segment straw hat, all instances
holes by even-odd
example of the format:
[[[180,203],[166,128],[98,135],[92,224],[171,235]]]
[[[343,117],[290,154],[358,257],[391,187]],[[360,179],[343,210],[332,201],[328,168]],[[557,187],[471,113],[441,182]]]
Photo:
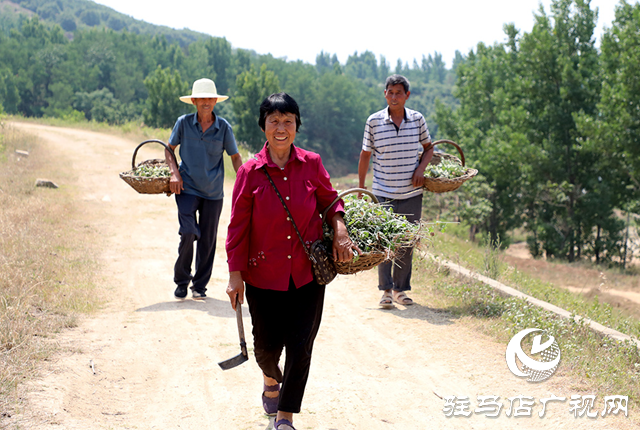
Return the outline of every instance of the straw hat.
[[[216,98],[218,103],[227,100],[229,97],[225,95],[221,95],[217,94],[217,90],[214,82],[209,79],[204,78],[194,81],[192,89],[192,93],[193,94],[179,97],[181,101],[188,104],[192,104],[191,98]]]

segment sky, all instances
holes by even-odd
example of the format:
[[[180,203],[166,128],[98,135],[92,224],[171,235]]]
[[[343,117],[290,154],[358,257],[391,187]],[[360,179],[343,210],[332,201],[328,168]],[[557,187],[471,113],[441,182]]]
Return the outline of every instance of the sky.
[[[552,0],[403,0],[399,2],[375,0],[271,1],[259,0],[186,0],[182,8],[175,2],[162,2],[146,0],[93,0],[119,12],[150,23],[180,29],[184,28],[218,37],[225,37],[234,48],[254,50],[259,54],[270,54],[278,58],[315,64],[315,58],[322,51],[336,56],[343,65],[351,54],[372,51],[378,59],[383,55],[391,67],[395,68],[397,60],[411,64],[437,52],[449,67],[458,49],[464,56],[480,42],[490,45],[506,41],[503,24],[512,23],[523,32],[530,32],[534,22],[534,15],[541,5],[549,15]],[[595,35],[598,40],[604,29],[611,26],[619,0],[591,0],[592,9],[599,8],[599,15]],[[627,0],[634,5],[639,0]],[[394,10],[389,5],[398,5]]]

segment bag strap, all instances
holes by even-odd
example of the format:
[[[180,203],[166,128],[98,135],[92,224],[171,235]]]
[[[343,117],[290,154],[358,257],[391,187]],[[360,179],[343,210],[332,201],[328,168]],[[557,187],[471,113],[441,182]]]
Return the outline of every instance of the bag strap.
[[[289,210],[285,202],[268,172],[265,166],[262,166],[262,169],[266,175],[269,181],[273,187],[285,210],[286,211],[293,226],[307,256],[312,263],[316,264],[317,262],[313,256],[312,256],[304,242],[304,241],[299,231]]]

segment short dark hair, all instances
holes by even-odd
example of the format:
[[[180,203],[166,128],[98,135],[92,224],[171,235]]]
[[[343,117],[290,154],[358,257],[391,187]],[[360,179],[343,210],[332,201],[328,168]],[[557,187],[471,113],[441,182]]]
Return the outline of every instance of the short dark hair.
[[[402,84],[406,93],[410,92],[410,84],[406,77],[403,76],[398,74],[395,74],[390,76],[386,79],[385,86],[385,90],[386,90],[391,86],[397,85],[398,84]]]
[[[260,106],[260,114],[258,123],[261,129],[265,130],[266,117],[275,112],[279,112],[283,114],[288,113],[294,114],[296,118],[296,132],[298,132],[301,125],[300,113],[298,105],[292,97],[285,93],[282,92],[273,94],[264,99]]]

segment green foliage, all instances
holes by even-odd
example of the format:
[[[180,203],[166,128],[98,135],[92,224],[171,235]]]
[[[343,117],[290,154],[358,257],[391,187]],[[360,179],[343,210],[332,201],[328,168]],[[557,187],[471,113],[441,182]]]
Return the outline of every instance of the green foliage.
[[[194,109],[189,109],[188,105],[178,99],[179,97],[188,94],[189,85],[181,80],[179,71],[168,69],[162,69],[159,65],[156,70],[144,80],[144,83],[149,95],[146,102],[146,107],[144,111],[144,122],[152,127],[171,128],[179,116],[180,116]]]
[[[640,36],[637,30],[640,25],[640,5],[621,2],[616,9],[616,18],[612,26],[603,37],[601,46],[602,80],[602,89],[597,116],[577,115],[578,128],[585,136],[582,144],[600,157],[597,182],[602,194],[607,195],[611,200],[611,205],[626,209],[631,207],[638,214],[637,203],[640,199],[640,86],[637,72],[640,65]]]
[[[170,168],[166,165],[142,165],[138,167],[134,170],[135,176],[146,177],[152,177],[156,178],[169,177],[170,175]]]
[[[134,19],[130,16],[117,12],[110,8],[90,1],[82,0],[13,0],[12,3],[19,5],[27,11],[34,13],[41,19],[53,24],[59,24],[65,31],[73,32],[77,29],[85,30],[89,28],[106,28],[118,31],[126,31],[130,33],[150,36],[157,35],[163,35],[171,42],[184,47],[194,42],[209,39],[207,35],[189,30],[175,30],[168,27],[158,26]],[[8,8],[0,14],[0,27],[8,31],[8,28],[16,28],[17,15]]]
[[[5,68],[0,68],[0,103],[4,108],[7,113],[13,114],[18,112],[18,107],[20,103],[20,96],[17,85],[17,80],[11,72],[9,68],[3,67]]]
[[[306,103],[302,145],[313,151],[317,152],[326,160],[331,160],[335,174],[343,174],[354,168],[357,164],[360,151],[363,132],[363,126],[372,109],[371,105],[368,99],[368,91],[365,86],[345,75],[330,73],[325,73],[317,80],[311,84],[310,102]]]
[[[264,137],[257,124],[258,106],[264,97],[276,91],[287,91],[300,105],[304,125],[296,141],[298,145],[320,153],[327,168],[334,174],[345,174],[356,171],[365,120],[371,113],[384,107],[383,81],[392,71],[384,57],[377,58],[369,51],[351,56],[343,67],[334,54],[320,52],[316,66],[297,62],[290,62],[242,49],[234,49],[226,39],[192,34],[149,25],[90,2],[82,0],[20,0],[21,7],[37,13],[46,14],[47,18],[0,19],[0,24],[8,35],[0,41],[0,99],[8,112],[34,117],[75,116],[80,111],[91,121],[104,120],[116,124],[144,117],[145,123],[168,128],[185,107],[176,99],[182,93],[175,77],[159,76],[158,68],[178,74],[188,87],[196,79],[207,77],[215,81],[219,92],[231,96],[230,102],[216,106],[216,112],[232,123],[239,141],[247,141],[254,149],[261,148]],[[424,111],[426,117],[432,122],[433,102],[440,97],[446,105],[454,105],[452,72],[445,69],[442,57],[436,54],[424,60],[425,66],[404,69],[412,81],[412,96],[409,107]],[[431,122],[431,130],[434,135],[438,126]]]
[[[417,242],[421,234],[421,227],[417,224],[409,222],[404,215],[394,213],[392,209],[363,199],[359,199],[354,195],[349,195],[344,198],[345,204],[345,211],[344,218],[349,235],[357,246],[364,252],[394,252],[405,246],[411,246]]]
[[[127,111],[118,100],[114,97],[112,92],[106,88],[89,93],[76,93],[75,97],[76,101],[73,107],[77,110],[84,113],[86,119],[91,121],[104,122],[111,124],[122,124],[126,122],[129,116]]]
[[[82,21],[82,22],[88,26],[92,27],[96,26],[100,24],[100,17],[98,13],[94,10],[85,10],[81,13],[80,13],[79,17]]]
[[[597,261],[611,261],[620,256],[622,224],[616,220],[614,209],[619,206],[626,184],[623,167],[604,156],[607,146],[589,136],[598,127],[593,123],[598,117],[598,103],[600,99],[601,71],[593,33],[596,16],[584,0],[556,0],[552,4],[550,17],[541,8],[531,32],[522,35],[512,26],[505,26],[508,42],[490,47],[481,44],[456,68],[459,76],[456,94],[462,104],[455,112],[443,106],[437,107],[438,124],[448,137],[463,145],[467,159],[474,159],[474,165],[484,176],[492,191],[486,198],[493,209],[481,227],[493,240],[522,225],[529,234],[527,239],[532,254],[570,260],[594,256]]]
[[[425,170],[424,177],[450,179],[462,176],[467,172],[468,168],[462,166],[462,165],[448,159],[443,159],[436,165],[428,165]]]
[[[234,135],[238,141],[246,143],[249,148],[257,153],[264,146],[264,133],[260,129],[258,125],[259,107],[263,100],[268,96],[279,91],[280,84],[278,79],[274,72],[267,70],[267,65],[263,63],[258,72],[254,66],[251,66],[249,70],[242,73],[237,77],[236,84],[236,93],[232,100],[233,109],[235,113],[237,125],[234,130]]]
[[[501,262],[499,258],[501,246],[501,242],[499,236],[495,242],[493,242],[487,236],[484,243],[483,264],[483,274],[493,279],[498,279],[501,272]]]

